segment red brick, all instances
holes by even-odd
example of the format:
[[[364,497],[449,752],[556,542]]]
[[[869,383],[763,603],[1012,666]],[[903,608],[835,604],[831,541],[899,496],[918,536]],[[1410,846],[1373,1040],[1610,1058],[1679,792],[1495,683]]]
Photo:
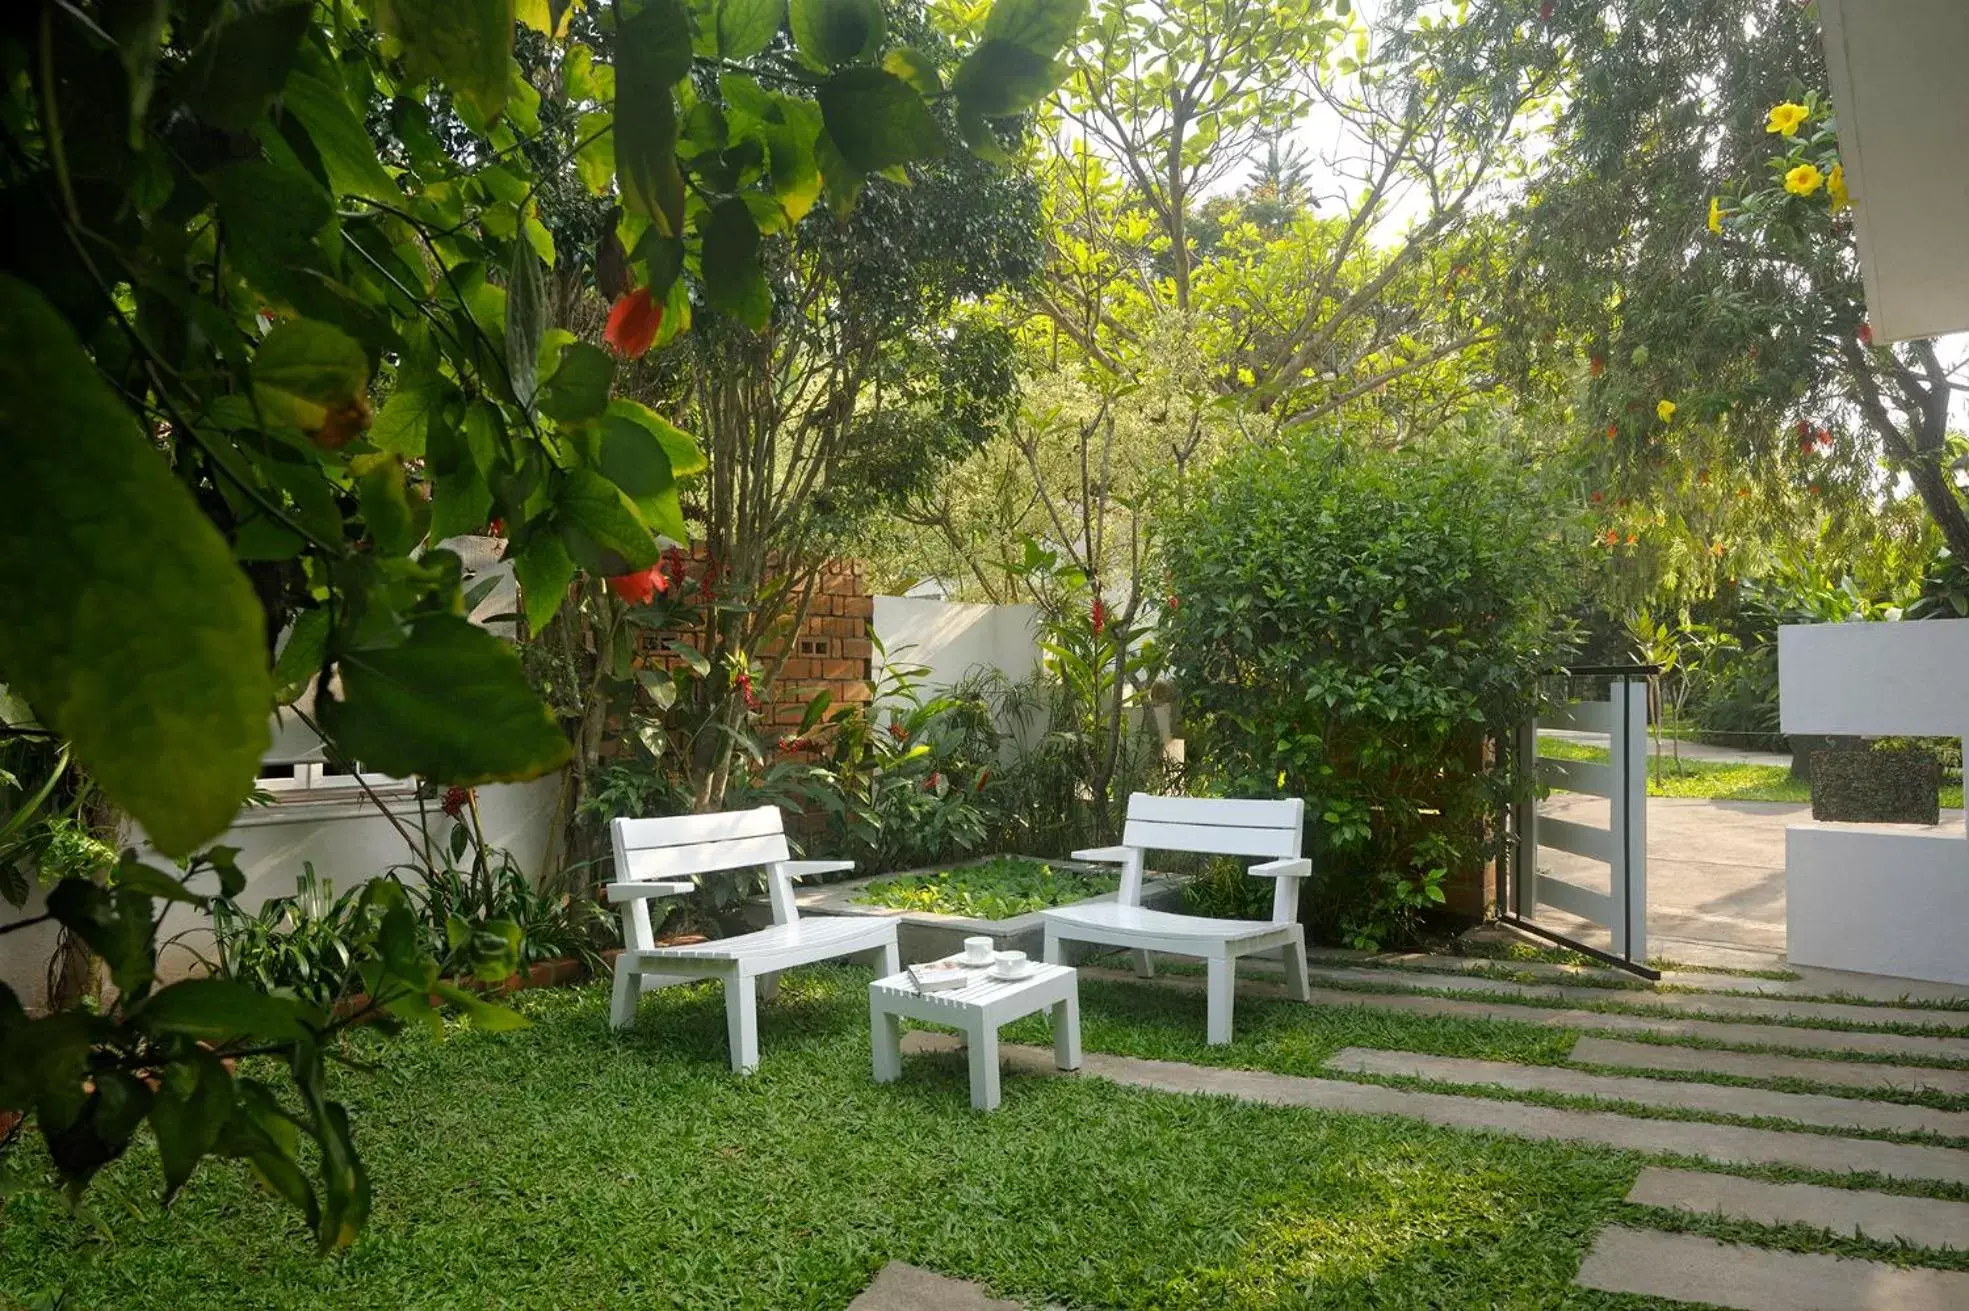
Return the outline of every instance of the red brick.
[[[850,595],[842,598],[842,614],[860,619],[871,619],[874,614],[874,597],[866,595]]]
[[[873,655],[872,642],[865,638],[841,638],[840,652],[843,657],[866,662]]]
[[[829,659],[821,662],[821,675],[829,680],[855,680],[865,675],[866,669],[862,662],[846,659]]]

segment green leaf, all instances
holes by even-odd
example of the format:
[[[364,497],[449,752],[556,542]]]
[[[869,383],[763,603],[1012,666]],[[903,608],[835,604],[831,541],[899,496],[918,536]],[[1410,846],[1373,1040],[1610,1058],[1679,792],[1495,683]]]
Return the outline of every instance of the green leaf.
[[[438,78],[487,125],[500,115],[510,89],[509,71],[515,19],[513,0],[372,0],[380,27],[401,44],[406,74],[413,81]]]
[[[851,68],[831,76],[819,89],[818,98],[827,131],[845,160],[857,170],[867,173],[943,154],[942,133],[919,93],[895,74],[878,68]]]
[[[756,330],[763,328],[771,317],[772,294],[759,260],[759,235],[756,223],[742,199],[731,197],[718,203],[700,218],[701,247],[700,265],[707,301],[713,309],[729,314]]]
[[[420,500],[414,501],[406,491],[404,465],[396,455],[365,456],[351,464],[357,476],[357,492],[363,518],[376,554],[383,557],[407,556],[423,539],[430,522],[429,506]]]
[[[886,37],[886,16],[880,0],[790,0],[789,11],[791,30],[800,53],[815,66],[823,69],[872,57],[881,47]]]
[[[268,743],[273,690],[264,650],[264,617],[251,586],[233,562],[229,545],[160,456],[142,426],[106,386],[64,320],[28,284],[0,273],[0,544],[0,671],[43,721],[73,742],[76,759],[166,854],[181,855],[227,828],[252,783]],[[143,623],[131,623],[131,599],[141,597]]]
[[[984,24],[983,35],[987,40],[1003,40],[1048,60],[1059,54],[1074,37],[1087,12],[1088,0],[994,0]]]
[[[182,981],[166,987],[144,1002],[132,1019],[152,1035],[180,1034],[218,1044],[247,1038],[286,1042],[309,1037],[307,1005],[291,998],[273,996],[245,983],[209,976]]]
[[[540,411],[560,424],[579,424],[600,415],[607,405],[616,363],[609,353],[587,343],[575,343],[563,348],[559,363],[539,398]]]
[[[649,567],[660,559],[661,550],[633,501],[610,480],[592,469],[578,468],[567,474],[556,502],[567,548],[577,563],[593,572],[608,577]]]
[[[295,3],[248,11],[215,26],[200,44],[174,83],[179,95],[198,117],[220,129],[245,132],[260,118],[272,96],[287,79],[296,52],[309,23],[312,3]]]
[[[961,111],[987,118],[1005,117],[1029,110],[1041,102],[1065,78],[1065,62],[1057,61],[1004,39],[989,39],[973,49],[960,66],[952,81]]]
[[[165,1184],[164,1199],[167,1205],[194,1171],[200,1160],[213,1150],[234,1105],[232,1080],[218,1056],[202,1051],[167,1068],[150,1111],[149,1121],[155,1136]]]
[[[105,961],[120,992],[139,997],[154,979],[153,905],[149,897],[135,888],[106,889],[80,876],[63,878],[46,896],[48,912]]]
[[[400,205],[404,194],[382,166],[374,145],[356,112],[338,89],[301,72],[288,78],[283,94],[283,105],[302,123],[320,158],[330,186],[338,196],[347,195]]]
[[[514,393],[523,407],[530,407],[534,399],[538,358],[546,324],[544,268],[537,253],[528,241],[515,241],[507,288],[505,339],[507,365]]]
[[[207,898],[190,891],[180,879],[155,868],[138,862],[127,860],[117,866],[114,877],[115,886],[129,889],[156,899],[199,905],[206,904]]]
[[[322,725],[344,756],[394,777],[420,776],[434,783],[468,786],[534,778],[561,767],[569,757],[568,743],[551,714],[532,692],[515,650],[498,638],[456,615],[434,614],[418,618],[401,646],[344,652],[338,663],[344,696],[320,704]]]
[[[595,195],[605,194],[616,175],[617,166],[612,114],[598,111],[581,115],[576,127],[577,140],[581,142],[576,155],[577,170],[585,186]]]
[[[380,449],[410,459],[420,458],[425,454],[433,424],[442,420],[446,406],[456,395],[455,389],[442,379],[428,378],[406,381],[400,376],[398,386],[377,414],[368,435],[369,441]]]
[[[274,671],[277,704],[290,704],[306,690],[311,679],[319,672],[325,656],[330,614],[325,607],[303,611],[296,617],[276,660]]]
[[[660,442],[674,478],[683,478],[703,472],[708,466],[708,460],[694,438],[636,401],[620,399],[609,404],[607,412],[611,419],[623,419],[643,427]]]
[[[679,0],[649,0],[635,16],[624,18],[624,5],[618,0],[615,9],[618,22],[617,83],[614,136],[618,179],[625,209],[650,219],[663,236],[682,235],[685,185],[677,163],[677,110],[671,87],[689,72],[691,57],[689,18]]]
[[[943,83],[936,66],[926,54],[916,48],[905,46],[889,51],[882,60],[882,68],[900,79],[921,95],[936,95],[943,91]]]
[[[603,423],[600,470],[635,503],[640,517],[651,530],[680,543],[689,540],[675,489],[675,481],[665,445],[647,425],[613,414]],[[649,419],[660,425],[663,421],[650,414]]]
[[[233,163],[200,175],[200,181],[214,197],[225,228],[228,255],[237,260],[242,251],[295,262],[310,259],[314,237],[333,217],[333,205],[317,181],[296,169],[279,166],[260,158]]]
[[[474,1027],[488,1033],[508,1032],[528,1027],[530,1023],[525,1017],[510,1008],[487,1002],[475,994],[454,984],[441,981],[432,989],[436,995],[458,1008]]]
[[[715,12],[715,30],[717,53],[728,60],[745,60],[765,49],[779,30],[785,15],[785,0],[718,0]]]
[[[558,612],[576,572],[576,566],[559,539],[549,534],[538,534],[529,541],[526,549],[514,561],[515,578],[519,586],[523,611],[530,633],[539,634]]]
[[[313,433],[324,428],[332,413],[351,410],[365,396],[369,365],[361,347],[338,328],[314,320],[300,319],[281,323],[261,343],[251,365],[255,399],[268,419]]]

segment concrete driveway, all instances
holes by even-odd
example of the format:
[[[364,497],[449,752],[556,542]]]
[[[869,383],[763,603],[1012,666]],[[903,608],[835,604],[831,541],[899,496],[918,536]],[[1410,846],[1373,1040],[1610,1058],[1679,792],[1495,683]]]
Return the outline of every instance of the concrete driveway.
[[[1666,798],[1648,799],[1648,884],[1650,953],[1687,961],[1696,954],[1714,957],[1718,949],[1782,955],[1785,948],[1785,827],[1810,818],[1810,805]],[[1540,869],[1596,891],[1608,891],[1609,875],[1606,865],[1549,848],[1540,850]],[[1607,826],[1609,804],[1604,798],[1557,792],[1540,805],[1540,814],[1599,827]],[[1552,908],[1542,908],[1536,922],[1599,947],[1609,943],[1606,931]],[[1945,809],[1941,825],[1961,830],[1963,811]],[[1676,944],[1688,944],[1678,955]]]

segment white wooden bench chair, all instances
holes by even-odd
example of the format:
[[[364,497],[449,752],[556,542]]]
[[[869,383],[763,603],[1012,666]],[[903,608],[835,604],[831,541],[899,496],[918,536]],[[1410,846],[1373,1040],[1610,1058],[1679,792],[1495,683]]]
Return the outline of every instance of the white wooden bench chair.
[[[616,962],[610,1024],[618,1029],[632,1023],[643,988],[718,978],[724,981],[731,1063],[735,1072],[750,1073],[758,1064],[756,998],[762,989],[769,1000],[775,993],[779,971],[844,956],[864,957],[884,976],[900,970],[896,922],[889,917],[798,917],[791,880],[807,875],[853,869],[853,861],[792,861],[779,809],[767,806],[746,811],[612,822],[611,835],[617,881],[606,886],[609,899],[620,904],[625,947]],[[659,947],[654,940],[648,906],[649,899],[691,893],[691,876],[764,866],[767,871],[773,926],[753,932],[694,944]]]
[[[1303,800],[1230,800],[1158,797],[1138,792],[1130,797],[1121,846],[1074,852],[1073,859],[1121,865],[1121,880],[1116,901],[1044,911],[1045,961],[1064,964],[1064,944],[1070,941],[1133,949],[1138,975],[1150,977],[1152,951],[1199,958],[1207,963],[1207,1041],[1214,1046],[1230,1042],[1236,959],[1253,954],[1278,953],[1292,997],[1308,1000],[1304,930],[1297,917],[1301,880],[1311,873],[1311,861],[1301,856]],[[1275,879],[1272,916],[1268,922],[1215,918],[1145,908],[1140,904],[1146,852],[1154,850],[1273,858],[1249,867],[1248,874]]]

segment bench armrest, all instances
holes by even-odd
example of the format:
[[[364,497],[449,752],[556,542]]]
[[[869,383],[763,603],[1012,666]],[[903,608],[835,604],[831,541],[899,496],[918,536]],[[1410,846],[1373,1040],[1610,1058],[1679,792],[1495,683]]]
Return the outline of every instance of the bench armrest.
[[[1129,860],[1133,849],[1125,846],[1115,846],[1103,848],[1079,850],[1071,853],[1071,859],[1083,862],[1121,864]]]
[[[687,894],[695,890],[694,884],[689,882],[664,881],[660,882],[618,882],[604,885],[609,901],[618,902]]]
[[[824,873],[848,871],[855,869],[855,862],[848,860],[790,860],[773,863],[774,870],[790,878],[797,878]]]
[[[1305,877],[1311,874],[1311,860],[1305,857],[1280,859],[1251,866],[1246,873],[1257,876],[1280,877]]]

